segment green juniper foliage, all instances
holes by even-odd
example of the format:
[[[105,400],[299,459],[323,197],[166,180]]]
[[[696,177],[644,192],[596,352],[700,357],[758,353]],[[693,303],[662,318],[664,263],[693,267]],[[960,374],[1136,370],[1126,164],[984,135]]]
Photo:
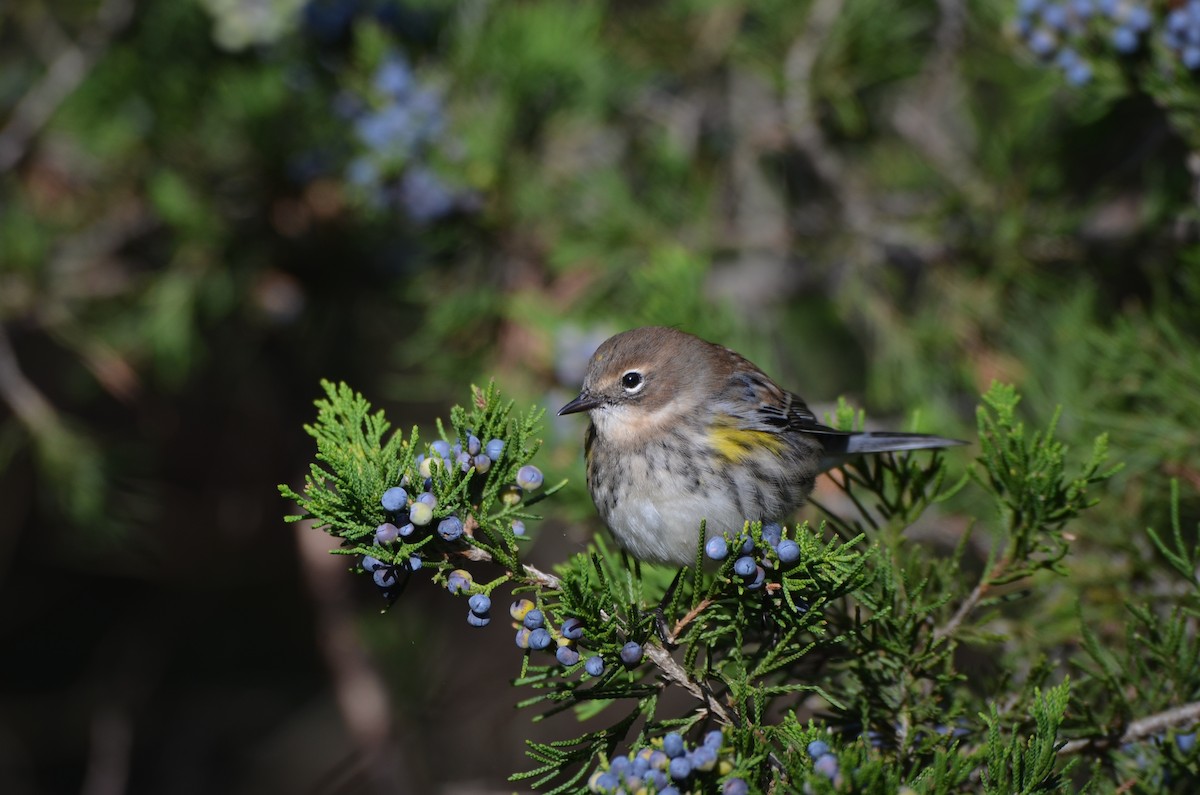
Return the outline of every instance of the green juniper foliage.
[[[1018,394],[1011,386],[993,385],[978,408],[978,460],[957,477],[941,453],[890,454],[848,463],[833,478],[859,514],[780,528],[755,522],[708,545],[699,527],[696,564],[677,573],[639,565],[598,537],[590,549],[545,573],[525,564],[513,520],[535,521],[530,507],[545,495],[516,487],[538,447],[539,409],[516,414],[493,387],[473,388],[468,408],[455,408],[440,441],[467,449],[473,440],[503,440],[503,454],[482,474],[397,431],[350,387],[325,383],[316,423],[305,428],[317,441],[317,456],[302,492],[279,487],[317,526],[341,540],[335,551],[411,574],[419,569],[470,602],[472,624],[488,624],[491,594],[503,584],[522,600],[511,611],[523,656],[513,662],[517,706],[535,711],[534,721],[569,710],[595,728],[561,741],[528,743],[532,766],[512,779],[544,791],[693,791],[1004,793],[1190,790],[1198,782],[1193,726],[1199,720],[1200,662],[1194,640],[1200,610],[1199,547],[1190,546],[1176,518],[1169,537],[1151,530],[1148,539],[1183,581],[1174,607],[1131,604],[1125,651],[1108,650],[1080,606],[1081,653],[1037,646],[1003,631],[1011,615],[1033,616],[1054,579],[1068,574],[1069,528],[1099,499],[1094,494],[1114,472],[1101,436],[1081,467],[1055,437],[1056,415],[1043,430],[1029,431],[1017,417]],[[907,538],[906,529],[974,489],[995,507],[969,529],[989,536],[992,552],[982,571],[962,565],[970,531],[948,556]],[[377,544],[372,532],[394,512],[381,507],[381,494],[399,484],[437,497],[431,524],[405,537]],[[449,540],[428,529],[449,516],[463,520],[468,532]],[[833,422],[850,428],[863,421],[842,403]],[[689,707],[665,706],[668,689],[686,693]],[[982,655],[995,659],[991,668],[972,662]],[[754,572],[736,570],[749,557]]]

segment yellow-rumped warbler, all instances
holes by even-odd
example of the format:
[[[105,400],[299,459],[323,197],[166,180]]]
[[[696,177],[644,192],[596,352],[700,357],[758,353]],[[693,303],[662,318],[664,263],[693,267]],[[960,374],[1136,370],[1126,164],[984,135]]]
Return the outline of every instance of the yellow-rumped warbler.
[[[587,411],[591,421],[585,439],[588,487],[601,518],[623,548],[642,561],[685,565],[694,561],[700,520],[706,520],[707,536],[740,532],[746,520],[782,521],[808,497],[817,475],[843,458],[854,454],[945,447],[963,442],[924,434],[839,431],[821,424],[800,397],[777,386],[764,372],[734,351],[671,328],[643,326],[607,339],[591,357],[581,394],[558,411],[560,415]]]

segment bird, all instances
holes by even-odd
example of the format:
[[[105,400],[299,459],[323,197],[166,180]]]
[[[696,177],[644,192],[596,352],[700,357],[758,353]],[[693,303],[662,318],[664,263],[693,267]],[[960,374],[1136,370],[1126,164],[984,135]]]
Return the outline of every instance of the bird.
[[[740,534],[747,521],[783,521],[809,497],[818,474],[857,454],[942,448],[965,443],[960,440],[915,433],[841,431],[820,423],[801,397],[780,387],[755,364],[731,349],[671,327],[646,326],[623,331],[604,341],[590,358],[580,394],[559,410],[559,416],[586,412],[590,420],[584,444],[588,489],[602,521],[622,548],[640,561],[681,566],[695,562],[701,520],[709,537]]]

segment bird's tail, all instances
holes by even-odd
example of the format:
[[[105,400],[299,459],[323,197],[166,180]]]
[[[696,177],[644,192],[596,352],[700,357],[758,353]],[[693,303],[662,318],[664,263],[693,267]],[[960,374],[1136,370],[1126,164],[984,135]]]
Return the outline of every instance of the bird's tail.
[[[849,457],[862,454],[928,449],[936,449],[967,444],[965,441],[925,434],[894,432],[857,432],[855,433],[822,434],[820,438],[824,448],[821,464],[822,471],[836,467]]]

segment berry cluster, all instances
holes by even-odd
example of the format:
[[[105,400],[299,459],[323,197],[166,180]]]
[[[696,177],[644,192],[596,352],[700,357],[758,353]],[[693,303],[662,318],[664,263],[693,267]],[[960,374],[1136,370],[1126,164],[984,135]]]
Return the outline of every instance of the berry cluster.
[[[433,511],[437,504],[436,498],[430,490],[423,492],[410,501],[408,493],[401,485],[387,489],[381,499],[382,506],[389,516],[389,520],[379,525],[375,530],[374,545],[378,547],[387,547],[401,539],[414,541],[433,520]],[[390,599],[396,594],[403,582],[400,578],[401,574],[409,574],[423,567],[421,559],[415,555],[410,557],[405,565],[387,563],[371,555],[366,555],[361,562],[362,569],[372,574],[373,580],[385,597]],[[448,541],[457,540],[463,533],[463,523],[454,515],[441,520],[436,529],[438,535]]]
[[[1176,7],[1167,15],[1163,36],[1164,42],[1180,59],[1183,65],[1190,70],[1200,69],[1200,0],[1187,0],[1187,2]]]
[[[840,770],[837,757],[831,751],[827,743],[821,740],[813,740],[808,745],[806,750],[813,763],[814,772],[826,778],[837,786],[840,779]]]
[[[464,522],[453,513],[434,523],[434,512],[438,504],[433,488],[432,471],[457,466],[463,471],[487,472],[502,456],[505,444],[503,440],[491,439],[485,444],[469,433],[466,441],[452,444],[440,439],[430,444],[428,453],[418,455],[414,462],[424,490],[412,498],[405,486],[411,486],[411,477],[405,474],[401,485],[386,489],[380,501],[389,519],[375,529],[374,542],[375,547],[387,547],[398,541],[411,543],[433,535],[445,542],[457,542],[466,532]],[[376,585],[387,599],[394,598],[405,580],[401,578],[422,567],[422,559],[414,554],[402,563],[387,563],[371,554],[361,560],[361,567],[371,574]],[[524,489],[535,489],[542,485],[544,477],[538,468],[527,464],[518,471],[516,483],[507,486],[519,502]],[[486,626],[489,622],[490,599],[484,592],[473,594],[467,621],[474,626]],[[453,593],[471,593],[475,586],[468,571],[456,569],[447,576],[447,588]],[[513,522],[514,535],[524,535],[524,525],[518,520]]]
[[[343,95],[338,104],[343,114],[351,122],[361,153],[347,164],[346,178],[377,208],[400,208],[414,221],[425,223],[447,216],[463,206],[463,201],[427,164],[429,153],[444,137],[446,122],[441,96],[436,90],[418,80],[401,52],[392,52],[385,57],[373,74],[368,90],[361,95]]]
[[[1048,2],[1044,0],[1018,0],[1015,26],[1017,34],[1033,54],[1045,62],[1052,63],[1061,70],[1068,83],[1079,86],[1090,82],[1093,76],[1093,68],[1081,54],[1091,41],[1103,42],[1121,55],[1129,55],[1141,49],[1154,23],[1154,15],[1148,6],[1136,0],[1068,0],[1064,2]]]
[[[735,537],[715,536],[707,540],[705,547],[705,555],[715,561],[726,560],[732,549],[738,556],[733,564],[733,572],[744,582],[746,589],[755,590],[762,588],[766,581],[767,572],[777,567],[786,568],[796,563],[800,556],[800,548],[796,541],[783,538],[783,528],[777,523],[762,524],[761,537],[764,546],[760,547],[745,529]]]
[[[431,478],[434,468],[448,468],[456,466],[463,472],[473,469],[479,474],[484,474],[489,471],[492,465],[500,459],[504,448],[504,440],[492,439],[485,444],[472,434],[468,434],[465,446],[462,442],[456,442],[452,445],[444,440],[437,440],[430,444],[429,454],[419,454],[414,462],[420,476],[425,479]],[[530,468],[536,470],[536,467],[524,467],[521,471]]]
[[[570,667],[579,663],[582,658],[576,643],[584,637],[584,624],[577,618],[572,617],[565,619],[556,634],[547,627],[544,613],[528,599],[519,599],[510,606],[510,615],[514,621],[516,630],[515,643],[518,648],[525,650],[547,650],[553,645],[556,659],[563,667]],[[604,671],[603,657],[594,654],[586,659],[585,669],[590,676],[600,676]]]
[[[680,795],[684,793],[718,791],[724,795],[747,795],[749,787],[745,779],[729,777],[722,782],[719,791],[712,786],[721,776],[728,776],[733,771],[732,756],[722,753],[724,738],[721,730],[712,730],[706,734],[702,743],[690,749],[681,734],[673,732],[653,741],[651,746],[614,759],[594,771],[588,780],[588,790],[593,793],[656,793],[660,795]]]

